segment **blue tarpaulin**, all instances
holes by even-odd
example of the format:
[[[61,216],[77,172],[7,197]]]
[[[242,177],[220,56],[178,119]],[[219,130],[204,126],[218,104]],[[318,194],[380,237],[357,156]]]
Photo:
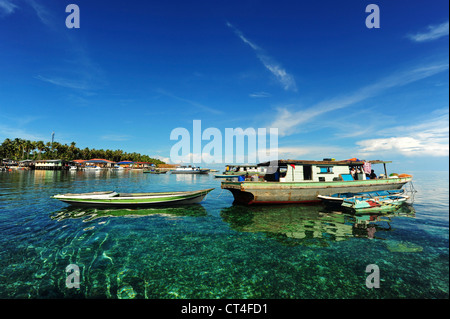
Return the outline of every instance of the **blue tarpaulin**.
[[[87,160],[83,162],[85,163],[114,163],[114,162],[106,160],[98,159],[93,159],[91,160]]]

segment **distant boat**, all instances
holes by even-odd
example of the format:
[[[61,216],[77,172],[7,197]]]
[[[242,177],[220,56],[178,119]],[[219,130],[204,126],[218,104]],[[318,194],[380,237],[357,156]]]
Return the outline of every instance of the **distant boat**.
[[[166,172],[167,171],[153,170],[147,170],[143,171],[143,173],[156,174],[165,174]]]
[[[207,174],[209,173],[209,169],[202,169],[199,167],[192,166],[188,165],[190,166],[180,166],[175,169],[176,170],[171,171],[172,174]]]
[[[135,193],[119,193],[112,191],[84,193],[73,194],[71,193],[54,195],[52,198],[57,199],[66,203],[77,206],[113,207],[137,207],[166,206],[192,204],[201,202],[208,193],[215,188],[210,189],[207,189],[194,191],[174,192]]]
[[[102,168],[98,166],[86,166],[85,169],[87,171],[97,171],[102,170]]]

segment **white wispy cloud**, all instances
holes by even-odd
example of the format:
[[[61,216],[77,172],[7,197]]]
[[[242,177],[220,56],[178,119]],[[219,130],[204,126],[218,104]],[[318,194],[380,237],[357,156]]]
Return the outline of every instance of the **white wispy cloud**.
[[[54,85],[80,91],[83,93],[89,94],[97,88],[102,86],[106,81],[101,68],[91,58],[85,42],[80,40],[76,33],[64,33],[65,28],[57,18],[56,14],[46,2],[38,0],[22,0],[22,2],[31,8],[39,20],[53,35],[59,39],[62,46],[66,46],[70,48],[67,55],[55,60],[53,64],[54,68],[54,72],[39,72],[34,78]],[[0,0],[0,2],[10,0]]]
[[[449,35],[449,21],[446,22],[438,25],[432,25],[428,26],[426,31],[424,32],[420,32],[415,34],[411,34],[407,35],[407,37],[416,42],[422,42],[434,40]]]
[[[170,157],[166,157],[159,155],[149,155],[150,158],[152,158],[160,160],[168,164],[170,163]]]
[[[412,125],[401,125],[378,129],[370,132],[370,136],[374,136],[376,138],[363,139],[344,146],[322,145],[284,146],[278,148],[279,158],[289,159],[304,158],[308,158],[315,159],[327,157],[334,157],[337,159],[346,159],[350,154],[359,158],[384,157],[382,156],[391,157],[397,155],[405,156],[410,158],[425,157],[449,157],[449,114],[448,109],[436,110],[429,118]]]
[[[265,98],[273,96],[269,93],[265,92],[255,92],[248,95],[253,98]]]
[[[265,67],[273,74],[283,87],[286,91],[287,90],[297,91],[296,83],[294,77],[288,73],[286,71],[279,63],[265,53],[264,50],[257,45],[246,38],[243,33],[231,24],[232,23],[227,22],[226,25],[233,30],[236,35],[245,43],[248,45],[255,51],[258,58]]]
[[[30,115],[22,114],[8,114],[4,111],[0,116],[0,143],[6,138],[14,139],[15,138],[19,138],[29,140],[45,140],[45,137],[38,133],[33,132],[33,129],[30,129],[31,124],[39,121],[41,122],[46,120],[45,116],[41,115],[37,116],[29,114]],[[10,105],[9,109],[12,110],[15,108]],[[6,105],[5,111],[8,107]]]
[[[102,140],[115,141],[125,141],[133,139],[131,138],[133,137],[129,135],[111,134],[107,134],[102,136],[101,137]]]
[[[205,111],[213,114],[217,114],[219,115],[224,114],[224,112],[220,110],[210,107],[192,100],[180,97],[173,94],[162,89],[156,89],[157,94],[158,93],[188,104],[197,108],[202,111]]]
[[[340,147],[327,145],[321,146],[284,146],[278,148],[278,152],[279,158],[288,159],[308,158],[311,159],[318,159],[331,156],[331,153],[334,158],[339,158],[343,159],[344,157],[348,156],[348,148],[345,149]]]
[[[40,21],[44,24],[49,27],[55,27],[55,22],[54,24],[55,19],[52,14],[48,8],[36,0],[24,0],[32,7]]]
[[[21,138],[21,139],[38,141],[39,140],[45,140],[45,137],[40,134],[35,134],[37,133],[30,132],[23,128],[12,127],[8,125],[1,125],[0,123],[0,144],[4,139],[8,138],[12,139],[17,138]]]
[[[36,0],[23,0],[23,2],[30,6],[34,11],[41,22],[49,27],[53,27],[55,26],[53,14],[42,4]],[[17,5],[10,0],[0,0],[0,18],[11,14],[15,12],[15,10],[19,8]]]
[[[68,88],[81,90],[85,90],[89,89],[89,87],[85,82],[81,81],[75,81],[60,77],[46,77],[39,75],[38,75],[34,77],[39,80],[59,86],[65,87]]]
[[[0,17],[4,17],[13,13],[18,7],[18,6],[13,3],[9,0],[0,0]]]
[[[414,125],[406,126],[399,126],[383,130],[382,135],[389,136],[378,138],[361,140],[356,143],[360,148],[360,152],[364,155],[379,154],[386,151],[393,153],[398,153],[407,156],[449,156],[449,116],[448,109],[442,109],[440,113],[429,119]]]
[[[278,128],[280,136],[290,135],[297,132],[300,126],[310,121],[314,118],[322,114],[336,110],[348,107],[362,101],[375,96],[391,88],[403,86],[408,84],[431,76],[438,73],[448,70],[449,66],[447,62],[442,62],[431,65],[421,66],[394,74],[380,80],[373,84],[364,87],[350,94],[341,96],[321,102],[311,107],[297,111],[291,111],[284,107],[279,107],[275,118],[269,126],[270,127]]]

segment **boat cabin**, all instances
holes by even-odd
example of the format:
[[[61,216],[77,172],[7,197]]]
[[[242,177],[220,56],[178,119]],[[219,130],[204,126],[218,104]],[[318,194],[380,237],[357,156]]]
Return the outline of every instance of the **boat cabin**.
[[[231,174],[235,173],[246,174],[246,173],[264,175],[266,171],[266,167],[265,166],[261,166],[258,164],[242,164],[238,165],[227,165],[225,169],[224,174]]]
[[[200,167],[192,166],[193,165],[184,166],[186,165],[181,165],[176,168],[177,171],[193,171],[200,170]]]
[[[265,177],[265,181],[291,182],[323,182],[342,181],[363,180],[370,179],[369,175],[371,171],[372,164],[377,164],[384,163],[385,176],[387,176],[386,168],[385,164],[392,161],[381,161],[345,160],[339,161],[324,159],[323,161],[301,160],[278,160],[278,167],[274,167],[270,166],[271,162],[260,163],[258,166],[266,167],[270,173],[266,173]]]

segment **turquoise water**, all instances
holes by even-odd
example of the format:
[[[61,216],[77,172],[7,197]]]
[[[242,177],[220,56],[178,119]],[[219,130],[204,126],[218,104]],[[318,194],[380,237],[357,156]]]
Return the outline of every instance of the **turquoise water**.
[[[326,210],[320,206],[265,206],[253,207],[233,206],[231,193],[220,189],[220,180],[210,175],[151,175],[137,171],[121,172],[81,172],[19,171],[0,173],[0,298],[203,298],[402,298],[449,298],[449,197],[447,173],[415,173],[414,184],[416,191],[413,204],[393,214],[380,217],[360,217]],[[110,190],[130,192],[201,189],[215,187],[202,204],[177,208],[126,210],[75,209],[49,197],[58,193]],[[66,288],[66,269],[70,263],[80,267],[80,288]],[[378,265],[380,272],[380,288],[366,288],[366,267],[370,264]]]

